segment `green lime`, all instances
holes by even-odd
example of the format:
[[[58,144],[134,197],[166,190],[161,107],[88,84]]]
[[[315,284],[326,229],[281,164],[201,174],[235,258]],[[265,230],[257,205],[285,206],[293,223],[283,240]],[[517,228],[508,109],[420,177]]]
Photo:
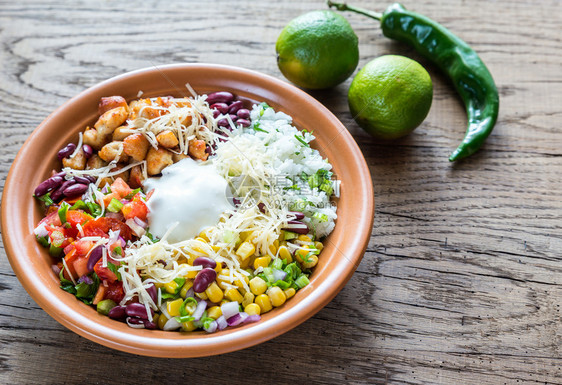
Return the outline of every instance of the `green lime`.
[[[428,73],[420,64],[413,60],[402,56],[388,55],[376,58],[365,65],[358,73],[353,80],[348,93],[348,101],[351,112],[356,122],[364,129],[376,138],[390,140],[402,137],[410,133],[423,122],[429,111],[432,102],[433,90],[431,79]]]
[[[276,46],[278,66],[285,77],[296,85],[310,89],[322,89],[332,87],[346,80],[353,72],[357,66],[359,58],[358,39],[347,20],[340,15],[330,11],[314,11],[302,15],[292,20],[283,30],[278,38]]]

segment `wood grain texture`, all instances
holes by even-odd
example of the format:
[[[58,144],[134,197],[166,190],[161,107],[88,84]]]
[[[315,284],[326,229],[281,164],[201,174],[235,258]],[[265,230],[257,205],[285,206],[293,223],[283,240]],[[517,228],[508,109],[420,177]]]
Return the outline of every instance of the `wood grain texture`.
[[[558,1],[449,1],[425,0],[404,4],[409,8],[436,19],[462,37],[477,50],[493,74],[501,94],[500,119],[481,152],[458,164],[449,164],[447,157],[460,141],[467,123],[463,107],[445,76],[410,48],[383,38],[376,21],[345,13],[360,38],[361,66],[377,56],[390,53],[406,55],[422,62],[434,81],[434,102],[428,118],[414,133],[390,146],[378,143],[358,128],[348,111],[346,95],[350,80],[330,91],[311,93],[341,119],[360,145],[371,170],[377,208],[371,241],[362,263],[346,287],[327,307],[296,329],[259,346],[220,356],[187,360],[155,359],[130,355],[97,345],[65,329],[40,309],[19,284],[1,248],[0,265],[0,383],[37,384],[173,383],[178,381],[223,383],[424,384],[562,384],[562,332],[560,308],[562,301],[562,107],[562,3]],[[205,2],[155,1],[78,1],[68,2],[23,0],[18,2],[0,1],[0,189],[14,157],[28,135],[51,111],[86,88],[108,78],[135,69],[182,62],[205,62],[237,65],[282,78],[275,61],[274,43],[281,29],[291,19],[307,11],[326,8],[323,1],[209,1]],[[385,4],[358,0],[351,3],[372,9]]]

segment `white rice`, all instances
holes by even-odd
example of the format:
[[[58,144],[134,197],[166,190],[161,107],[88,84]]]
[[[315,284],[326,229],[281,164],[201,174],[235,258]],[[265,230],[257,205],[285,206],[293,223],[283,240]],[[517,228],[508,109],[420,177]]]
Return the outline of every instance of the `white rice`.
[[[332,171],[332,165],[317,152],[307,144],[315,139],[313,134],[304,130],[300,131],[292,125],[292,117],[282,112],[275,112],[272,108],[261,105],[254,105],[251,114],[252,126],[235,130],[229,142],[240,149],[248,157],[258,154],[263,164],[257,164],[251,161],[251,167],[266,167],[269,171],[269,185],[289,210],[302,212],[306,215],[304,221],[319,239],[326,236],[333,230],[337,216],[335,204],[330,199],[325,192],[316,187],[311,188],[303,173],[309,176],[316,174],[319,170]],[[339,184],[332,180],[330,183],[337,196],[339,192]],[[247,173],[251,170],[236,170],[238,172]]]

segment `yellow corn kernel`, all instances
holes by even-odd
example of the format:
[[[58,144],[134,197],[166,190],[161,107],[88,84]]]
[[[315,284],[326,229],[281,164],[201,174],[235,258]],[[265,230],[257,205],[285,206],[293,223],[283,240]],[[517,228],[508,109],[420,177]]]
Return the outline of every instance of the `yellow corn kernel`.
[[[158,317],[156,324],[157,323],[158,329],[163,329],[164,327],[164,326],[168,320],[168,318],[162,314]]]
[[[211,249],[212,248],[214,252],[216,252],[220,251],[221,248],[219,246],[215,245],[211,245]]]
[[[195,295],[201,299],[206,300],[208,300],[208,297],[205,292],[201,292],[203,293],[195,293]]]
[[[273,244],[272,243],[269,247],[269,250],[272,255],[276,255],[277,250],[277,246],[276,246]]]
[[[247,258],[241,261],[240,262],[240,268],[245,269],[249,267],[251,262],[252,258]]]
[[[323,243],[318,241],[314,242],[314,244],[315,248],[319,251],[322,251],[324,247]]]
[[[261,314],[261,310],[260,306],[255,303],[251,303],[244,307],[244,312],[245,312],[249,315],[259,315]]]
[[[228,287],[224,284],[230,284],[230,270],[227,268],[221,270],[220,274],[217,274],[216,280],[218,284],[221,289],[226,290]]]
[[[307,255],[310,253],[310,249],[308,247],[304,247],[306,248],[296,250],[295,252],[295,256],[298,262],[302,263],[303,261],[307,259]]]
[[[201,241],[199,242],[207,243],[207,240],[202,237],[198,237],[194,239],[197,241]]]
[[[246,292],[244,295],[243,301],[242,302],[242,306],[245,307],[249,304],[253,303],[255,298],[255,296],[254,294],[250,292]]]
[[[155,282],[154,284],[157,289],[162,288],[164,284],[163,284],[159,282]]]
[[[209,285],[205,291],[205,293],[211,302],[216,303],[220,302],[223,298],[224,293],[223,292],[219,287],[216,282],[214,282]]]
[[[216,266],[214,270],[217,272],[217,276],[222,271],[223,267],[221,262],[216,262]]]
[[[199,272],[199,270],[192,270],[194,271],[189,271],[185,277],[190,279],[194,279],[197,275]]]
[[[172,301],[168,301],[166,304],[166,308],[169,315],[173,317],[176,316],[180,316],[180,308],[183,302],[183,299],[179,298],[177,299]]]
[[[280,243],[278,239],[276,239],[273,244],[276,248],[276,249],[279,248]]]
[[[287,246],[282,245],[282,246],[279,247],[279,258],[284,259],[288,262],[286,263],[291,263],[293,260],[292,256]]]
[[[247,285],[249,284],[249,280],[247,276],[243,276],[242,278],[239,278],[234,281],[234,285],[235,285],[240,289],[245,290],[244,287],[244,283],[243,285],[242,280]]]
[[[239,260],[243,261],[249,258],[255,251],[255,247],[252,243],[245,241],[238,248],[236,252],[236,255],[241,259]]]
[[[309,269],[315,266],[318,262],[318,257],[315,255],[310,255],[303,260],[302,264],[303,268],[308,269]]]
[[[255,304],[256,304],[260,307],[261,313],[265,313],[271,310],[272,310],[272,304],[269,296],[265,294],[262,294],[257,296],[255,300]]]
[[[242,303],[243,299],[242,295],[240,293],[237,289],[231,288],[229,289],[227,289],[224,294],[225,298],[226,298],[231,301],[235,301],[239,303]]]
[[[177,291],[179,287],[178,283],[174,281],[170,281],[163,286],[166,292],[170,293],[171,294],[175,294]]]
[[[284,304],[286,300],[286,296],[282,289],[276,286],[272,286],[267,292],[267,294],[269,297],[273,306],[278,307]]]
[[[264,293],[267,289],[267,285],[265,281],[262,278],[258,277],[254,277],[249,283],[250,289],[253,294],[258,296]]]
[[[296,292],[297,291],[293,288],[291,287],[285,290],[284,291],[285,294],[287,299],[288,299],[294,296]]]
[[[207,316],[216,320],[218,318],[222,315],[222,311],[220,307],[221,306],[213,306],[207,310]]]
[[[254,265],[253,263],[254,269],[258,269],[260,267],[265,268],[269,265],[271,261],[271,257],[267,256],[262,256],[264,257],[259,257],[254,260]]]
[[[193,321],[188,321],[190,322],[186,322],[182,323],[182,330],[185,331],[192,331],[196,329],[198,327],[196,326],[195,326]]]
[[[306,235],[302,234],[300,235],[299,235],[297,239],[302,242],[312,242],[311,238]]]
[[[210,240],[207,233],[207,229],[206,229],[202,231],[201,231],[199,235],[199,237],[203,239],[207,242],[211,241]]]
[[[191,289],[193,285],[193,281],[191,280],[186,280],[186,281],[182,287],[182,288],[180,291],[180,296],[185,299],[187,295],[187,292]]]

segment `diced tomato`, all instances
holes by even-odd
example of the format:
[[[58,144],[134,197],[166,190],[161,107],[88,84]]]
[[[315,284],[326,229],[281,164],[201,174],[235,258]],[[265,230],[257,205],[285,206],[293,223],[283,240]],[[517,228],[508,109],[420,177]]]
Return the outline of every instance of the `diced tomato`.
[[[108,268],[107,266],[105,267],[102,266],[103,262],[103,259],[101,259],[95,264],[94,269],[95,272],[101,280],[104,280],[110,283],[117,281],[117,275]]]
[[[132,201],[124,205],[121,210],[125,218],[126,219],[130,219],[136,217],[144,221],[146,220],[148,213],[148,209],[145,203],[141,199],[139,195],[137,194]]]
[[[83,226],[83,230],[84,236],[97,236],[108,237],[108,230],[119,231],[120,236],[126,240],[131,240],[131,229],[124,223],[116,219],[106,217],[102,217],[97,219],[89,221]]]
[[[63,251],[65,255],[69,254],[73,249],[74,251],[75,246],[74,243],[72,243],[70,244],[63,249]]]
[[[130,194],[133,191],[129,186],[123,179],[119,177],[119,178],[115,179],[115,181],[110,186],[112,193],[115,193],[119,195],[119,198],[123,198]]]
[[[75,229],[77,224],[83,225],[88,221],[93,219],[92,215],[87,214],[81,210],[68,210],[66,215],[66,219],[69,224]]]
[[[95,243],[91,241],[87,241],[79,240],[73,243],[74,247],[75,245],[76,252],[79,257],[85,257],[89,252],[91,250]]]
[[[44,223],[45,225],[56,226],[61,226],[61,224],[62,224],[58,215],[58,209],[47,214],[38,224],[38,226]]]
[[[118,282],[108,283],[104,297],[104,299],[110,299],[119,304],[120,302],[124,297],[124,292],[123,288],[122,283],[117,281]]]
[[[110,203],[113,198],[117,199],[118,200],[121,198],[119,194],[115,192],[113,192],[104,196],[103,201],[104,199],[104,205],[107,207]]]
[[[88,262],[88,258],[83,257],[79,257],[73,262],[73,266],[76,273],[78,277],[80,277],[89,273],[87,266]]]

